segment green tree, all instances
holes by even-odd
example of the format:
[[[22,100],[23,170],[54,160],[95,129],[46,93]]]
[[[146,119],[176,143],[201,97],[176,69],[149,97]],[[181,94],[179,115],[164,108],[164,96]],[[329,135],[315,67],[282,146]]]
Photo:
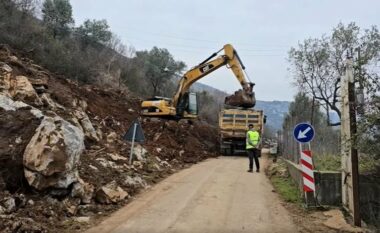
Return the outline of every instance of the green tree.
[[[43,21],[46,26],[50,31],[54,37],[67,35],[70,31],[70,27],[75,23],[72,16],[72,7],[69,0],[45,0],[42,7]]]
[[[101,20],[93,20],[87,19],[80,27],[76,29],[77,34],[81,37],[86,44],[93,43],[100,43],[105,44],[109,42],[112,38],[112,33],[109,29],[109,25],[105,19]]]
[[[186,66],[183,62],[179,61],[175,61],[173,57],[167,49],[154,47],[149,51],[142,51],[136,52],[136,57],[140,62],[143,67],[144,72],[147,82],[151,85],[152,89],[152,95],[157,95],[168,94],[162,92],[167,83],[183,71]]]
[[[13,0],[13,3],[14,1],[16,7],[24,14],[30,15],[34,15],[36,12],[36,8],[38,7],[38,3],[37,0]]]

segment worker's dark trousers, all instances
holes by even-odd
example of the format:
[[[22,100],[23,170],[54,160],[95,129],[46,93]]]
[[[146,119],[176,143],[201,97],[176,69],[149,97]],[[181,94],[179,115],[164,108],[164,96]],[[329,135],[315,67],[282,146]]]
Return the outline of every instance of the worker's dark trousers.
[[[247,149],[247,152],[249,160],[249,169],[252,170],[253,168],[253,159],[255,160],[256,168],[258,171],[260,168],[258,156],[258,150],[254,148],[250,149]]]

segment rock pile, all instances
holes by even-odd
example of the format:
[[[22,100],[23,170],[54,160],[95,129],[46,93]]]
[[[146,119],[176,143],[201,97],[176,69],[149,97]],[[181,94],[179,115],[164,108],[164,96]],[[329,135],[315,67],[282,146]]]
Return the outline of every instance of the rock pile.
[[[191,164],[216,155],[214,151],[217,141],[217,131],[205,123],[200,122],[174,121],[142,119],[141,123],[145,132],[146,142],[135,146],[133,153],[133,163],[129,165],[130,143],[121,139],[132,122],[139,116],[141,100],[127,91],[115,90],[104,90],[95,86],[85,85],[81,86],[71,81],[50,73],[26,58],[21,58],[8,47],[0,45],[0,232],[71,232],[82,229],[92,222],[96,215],[106,215],[128,202],[128,198],[149,187],[175,171]]]

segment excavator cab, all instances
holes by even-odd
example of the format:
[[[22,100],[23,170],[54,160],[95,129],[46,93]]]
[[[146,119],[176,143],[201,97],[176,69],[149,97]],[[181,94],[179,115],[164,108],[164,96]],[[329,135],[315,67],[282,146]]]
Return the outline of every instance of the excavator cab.
[[[198,101],[197,94],[192,92],[186,92],[178,99],[178,103],[176,108],[172,107],[172,99],[164,97],[159,97],[157,96],[142,102],[142,111],[143,115],[148,116],[157,116],[173,118],[196,118],[198,114]]]
[[[197,94],[192,92],[185,92],[179,99],[178,106],[177,104],[176,112],[178,117],[192,118],[196,118],[198,114],[198,105]]]
[[[189,93],[189,106],[188,111],[189,113],[194,115],[198,115],[198,101],[197,94],[195,93]]]

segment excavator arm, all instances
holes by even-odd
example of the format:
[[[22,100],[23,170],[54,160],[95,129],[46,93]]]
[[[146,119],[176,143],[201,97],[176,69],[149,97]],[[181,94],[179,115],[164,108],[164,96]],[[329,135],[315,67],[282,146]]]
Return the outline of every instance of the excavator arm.
[[[186,72],[180,81],[179,86],[175,95],[173,99],[173,106],[177,106],[177,111],[182,111],[181,104],[184,102],[181,99],[187,91],[188,91],[192,84],[221,67],[225,65],[232,70],[236,78],[237,78],[243,89],[243,94],[239,94],[241,95],[238,101],[234,101],[235,103],[240,101],[242,103],[232,104],[239,106],[240,105],[246,107],[253,107],[255,104],[255,102],[252,90],[254,84],[247,81],[243,71],[245,68],[238,54],[234,48],[230,44],[226,44],[223,49],[213,54],[208,58],[197,66]],[[217,56],[220,51],[224,50],[224,55],[220,56],[213,60],[212,59]]]
[[[243,89],[242,92],[238,92],[234,95],[226,98],[225,104],[240,107],[253,107],[255,104],[254,94],[252,90],[254,85],[252,82],[248,82],[244,74],[244,70],[245,68],[235,49],[230,44],[226,44],[223,48],[209,57],[201,63],[188,71],[184,74],[179,83],[176,93],[171,101],[165,99],[150,101],[144,101],[142,105],[143,111],[143,115],[158,116],[176,116],[183,117],[189,104],[188,99],[188,91],[192,84],[223,66],[226,66],[231,69],[241,85]],[[155,107],[155,112],[144,111],[144,109],[152,108],[153,104]],[[218,57],[215,56],[224,49],[224,54]]]

